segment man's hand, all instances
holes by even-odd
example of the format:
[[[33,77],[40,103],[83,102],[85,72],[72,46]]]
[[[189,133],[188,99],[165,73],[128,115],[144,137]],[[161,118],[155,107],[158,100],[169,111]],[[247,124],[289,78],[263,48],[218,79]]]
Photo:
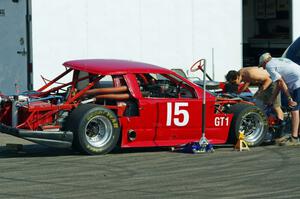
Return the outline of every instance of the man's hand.
[[[297,102],[293,101],[293,99],[292,99],[288,101],[288,106],[291,108],[295,108],[293,107],[297,106]]]

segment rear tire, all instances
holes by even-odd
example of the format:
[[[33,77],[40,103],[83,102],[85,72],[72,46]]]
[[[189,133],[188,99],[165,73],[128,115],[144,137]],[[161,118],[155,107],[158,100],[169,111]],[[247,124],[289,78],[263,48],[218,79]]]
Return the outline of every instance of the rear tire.
[[[74,133],[73,148],[85,153],[93,155],[104,154],[108,153],[113,150],[116,146],[120,135],[120,129],[117,117],[114,112],[98,105],[92,104],[85,104],[77,107],[69,116],[67,124],[67,128]]]
[[[257,146],[261,144],[264,140],[266,134],[268,130],[267,118],[262,110],[256,106],[245,104],[234,104],[230,109],[230,113],[234,114],[231,124],[230,131],[228,139],[228,142],[234,144],[236,143],[239,136],[239,131],[244,131],[245,139],[244,139],[248,144],[250,146]]]

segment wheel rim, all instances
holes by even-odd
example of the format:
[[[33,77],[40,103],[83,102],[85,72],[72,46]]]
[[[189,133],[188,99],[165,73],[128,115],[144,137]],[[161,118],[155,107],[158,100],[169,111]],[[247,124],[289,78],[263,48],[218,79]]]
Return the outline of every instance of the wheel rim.
[[[248,143],[253,143],[260,139],[264,132],[264,130],[265,126],[260,114],[255,112],[252,112],[248,113],[242,117],[241,124],[239,130],[239,131],[243,131],[245,136],[245,141],[250,142]]]
[[[112,124],[111,123],[109,119],[103,116],[95,116],[88,121],[85,127],[85,134],[87,142],[94,147],[101,147],[106,145],[110,140],[112,136],[113,132]]]

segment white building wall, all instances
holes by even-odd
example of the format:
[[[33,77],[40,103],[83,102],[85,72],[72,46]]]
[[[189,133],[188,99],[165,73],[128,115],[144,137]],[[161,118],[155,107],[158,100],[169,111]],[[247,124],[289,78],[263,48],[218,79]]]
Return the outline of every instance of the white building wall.
[[[296,38],[300,37],[300,22],[299,24],[300,18],[300,14],[299,10],[300,6],[300,1],[298,0],[293,0],[292,5],[293,9],[292,10],[292,16],[293,14],[292,21],[293,36],[293,40],[298,39]]]
[[[52,78],[64,69],[61,65],[64,61],[72,59],[101,58],[108,58],[125,59],[146,62],[170,68],[182,68],[186,71],[192,63],[200,58],[207,59],[208,73],[212,74],[212,48],[214,52],[215,80],[224,80],[225,73],[231,69],[240,69],[242,61],[242,1],[230,0],[115,0],[82,0],[78,1],[70,0],[51,1],[47,0],[32,0],[33,59],[34,87],[38,88],[41,84],[40,75]]]

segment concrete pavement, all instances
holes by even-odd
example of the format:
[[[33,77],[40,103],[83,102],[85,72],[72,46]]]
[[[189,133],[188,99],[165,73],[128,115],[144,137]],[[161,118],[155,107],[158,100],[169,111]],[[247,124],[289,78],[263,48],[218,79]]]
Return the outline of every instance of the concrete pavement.
[[[231,147],[215,147],[215,153],[207,154],[187,154],[172,152],[166,149],[143,149],[127,150],[102,156],[93,156],[81,155],[69,150],[60,150],[45,147],[4,135],[0,135],[0,198],[132,198],[300,198],[300,155],[299,157],[300,147],[265,146],[253,148],[249,151],[239,152],[233,151]],[[20,143],[24,144],[23,150],[19,152],[7,149],[4,143]]]

